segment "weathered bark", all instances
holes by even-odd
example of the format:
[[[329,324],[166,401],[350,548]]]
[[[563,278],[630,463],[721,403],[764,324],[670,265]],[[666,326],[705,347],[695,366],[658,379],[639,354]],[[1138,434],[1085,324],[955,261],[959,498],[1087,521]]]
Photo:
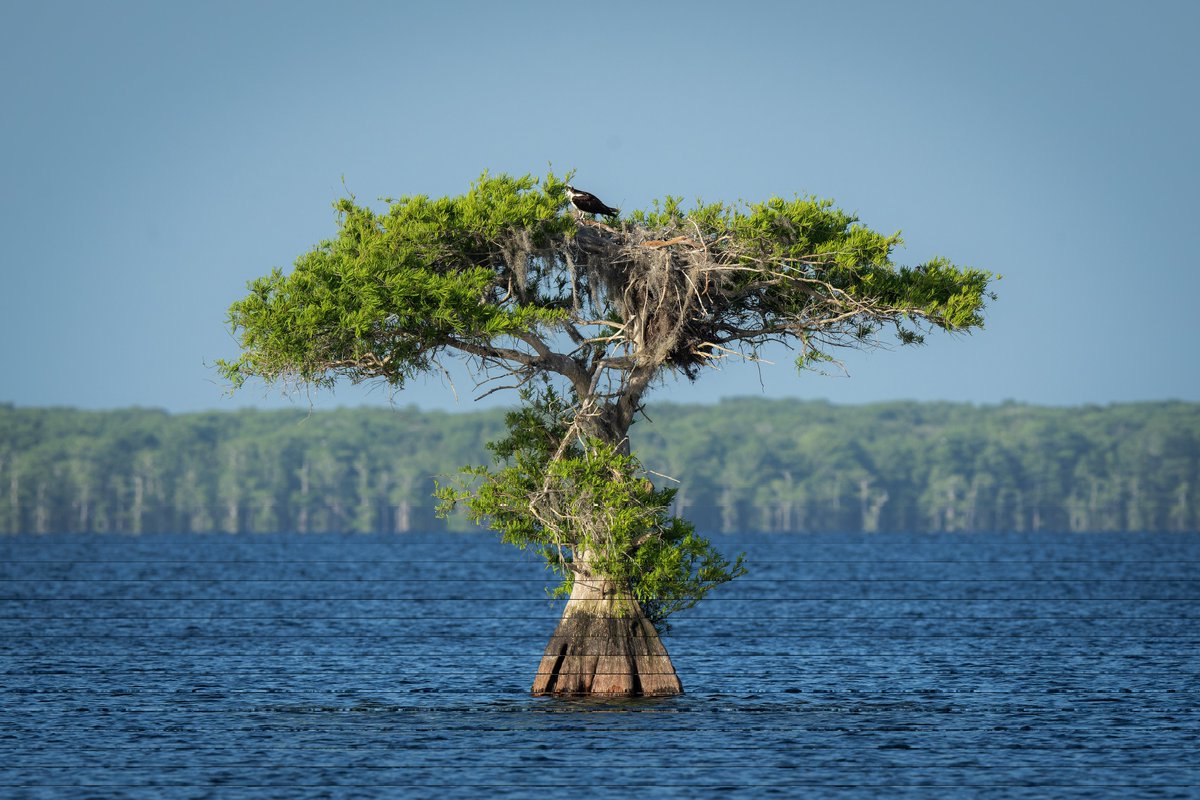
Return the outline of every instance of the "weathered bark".
[[[534,695],[621,697],[651,697],[683,694],[682,685],[656,630],[626,586],[604,578],[577,575],[566,607],[541,661],[532,689]]]

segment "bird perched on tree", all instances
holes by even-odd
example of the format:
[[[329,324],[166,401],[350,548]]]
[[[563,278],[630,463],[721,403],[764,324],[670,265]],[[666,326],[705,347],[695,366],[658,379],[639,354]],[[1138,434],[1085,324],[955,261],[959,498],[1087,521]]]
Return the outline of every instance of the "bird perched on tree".
[[[570,197],[571,203],[581,212],[593,214],[602,214],[608,216],[615,216],[619,214],[619,210],[608,206],[593,194],[585,191],[578,190],[567,184],[566,189]]]

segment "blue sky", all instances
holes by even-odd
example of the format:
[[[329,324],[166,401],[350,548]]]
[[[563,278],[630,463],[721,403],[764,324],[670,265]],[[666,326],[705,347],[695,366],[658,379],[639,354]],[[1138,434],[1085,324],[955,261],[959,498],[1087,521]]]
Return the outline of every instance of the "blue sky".
[[[904,231],[906,263],[937,255],[1004,274],[985,330],[968,337],[934,338],[925,347],[847,355],[848,377],[796,376],[786,352],[760,371],[732,366],[693,385],[664,385],[653,400],[704,401],[751,393],[861,403],[902,398],[1075,404],[1157,399],[1199,400],[1200,287],[1194,246],[1200,129],[1198,3],[1055,2],[409,3],[205,2],[0,4],[0,176],[0,228],[4,241],[0,300],[0,402],[104,408],[143,405],[180,411],[244,406],[398,404],[470,410],[470,380],[457,375],[458,402],[442,380],[413,385],[397,396],[356,387],[290,400],[272,388],[250,387],[229,398],[210,364],[237,353],[224,313],[250,279],[291,261],[335,229],[330,204],[347,188],[359,198],[460,192],[484,169],[517,173],[577,170],[577,184],[628,210],[667,194],[727,200],[810,193],[832,198],[876,229]]]

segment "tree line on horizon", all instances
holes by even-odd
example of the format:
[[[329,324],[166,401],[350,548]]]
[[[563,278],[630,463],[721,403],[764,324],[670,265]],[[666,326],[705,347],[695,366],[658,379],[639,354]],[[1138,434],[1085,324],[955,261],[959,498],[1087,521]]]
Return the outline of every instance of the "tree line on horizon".
[[[1194,532],[1200,530],[1200,403],[1164,402],[1059,408],[1007,403],[998,406],[905,402],[842,407],[818,401],[735,399],[712,405],[653,404],[646,412],[655,424],[633,426],[634,445],[660,486],[678,486],[672,512],[689,519],[703,532]],[[0,533],[110,532],[328,532],[393,533],[474,529],[464,518],[436,519],[432,485],[468,464],[487,463],[485,444],[503,430],[504,411],[424,412],[411,408],[242,411],[175,414],[149,409],[98,411],[0,406]]]

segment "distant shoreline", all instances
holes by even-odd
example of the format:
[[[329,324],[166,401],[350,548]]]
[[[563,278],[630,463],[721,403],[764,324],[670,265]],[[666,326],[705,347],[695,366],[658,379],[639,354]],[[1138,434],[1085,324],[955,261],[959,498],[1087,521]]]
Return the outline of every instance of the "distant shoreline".
[[[743,531],[781,532],[1200,531],[1200,403],[1167,401],[1059,408],[1010,403],[982,407],[964,403],[900,401],[847,406],[827,402],[752,398],[711,404],[657,403],[633,429],[633,444],[645,464],[678,490],[672,511],[709,533]],[[503,431],[505,411],[431,412],[407,408],[256,410],[172,413],[147,409],[100,411],[0,406],[0,532],[104,531],[261,532],[275,531],[390,532],[467,529],[464,519],[437,520],[431,495],[434,478],[450,478],[460,466],[491,461],[484,445]]]
[[[25,404],[12,401],[0,401],[0,410],[49,411],[68,411],[91,414],[142,412],[179,416],[194,414],[281,414],[300,413],[306,415],[345,412],[373,412],[377,411],[455,415],[503,413],[520,405],[515,401],[510,405],[479,406],[468,400],[442,408],[423,407],[415,403],[396,402],[389,404],[351,404],[326,407],[309,406],[300,400],[288,406],[259,406],[215,407],[191,410],[175,410],[158,406],[131,405],[94,408],[64,404]],[[779,397],[750,394],[719,398],[713,401],[695,402],[664,400],[647,403],[648,408],[712,408],[732,404],[736,405],[756,403],[823,406],[853,409],[900,405],[967,407],[980,410],[1013,407],[1059,410],[1172,405],[1200,406],[1200,402],[1173,398],[1142,400],[1062,404],[1029,402],[1010,399],[984,402],[949,400],[921,400],[900,398],[857,402],[812,398]]]

